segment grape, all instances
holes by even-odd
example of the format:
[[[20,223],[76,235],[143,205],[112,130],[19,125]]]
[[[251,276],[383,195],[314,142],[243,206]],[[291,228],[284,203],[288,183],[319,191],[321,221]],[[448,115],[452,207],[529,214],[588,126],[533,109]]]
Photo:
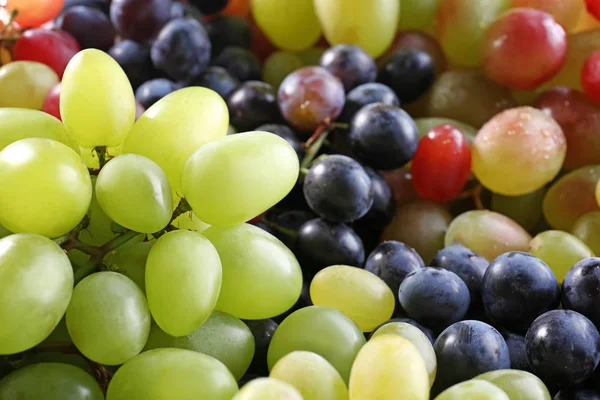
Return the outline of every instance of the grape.
[[[271,339],[275,331],[278,327],[278,325],[273,319],[263,319],[265,320],[244,321],[251,330],[254,337],[255,348],[254,355],[252,362],[249,368],[249,372],[255,373],[261,376],[266,376],[269,374],[267,360],[267,354]]]
[[[195,231],[199,233],[202,233],[211,226],[201,221],[192,211],[182,214],[173,221],[171,225],[172,225],[179,229],[185,229]]]
[[[154,74],[154,69],[150,55],[150,46],[130,40],[123,40],[114,45],[108,52],[117,62],[125,72],[131,83],[135,90],[143,83],[153,78]]]
[[[225,100],[233,90],[238,87],[239,83],[238,79],[231,75],[228,71],[221,67],[215,66],[210,66],[203,71],[197,78],[192,81],[192,85],[205,87],[216,92]]]
[[[358,86],[375,81],[377,74],[377,68],[372,58],[363,50],[360,47],[348,45],[337,45],[325,51],[322,56],[320,62],[321,67],[326,69],[340,80],[344,86],[345,91],[348,92]]]
[[[150,329],[151,318],[147,303],[142,292],[135,283],[123,275],[113,272],[99,272],[85,278],[73,289],[73,295],[66,314],[66,320],[69,334],[78,350],[86,357],[94,361],[107,365],[120,365],[141,352],[146,342]]]
[[[296,134],[292,129],[285,125],[275,124],[265,124],[256,128],[257,131],[261,131],[273,133],[281,137],[287,141],[294,149],[298,155],[300,160],[302,158],[305,152],[304,149],[303,144]]]
[[[472,152],[473,171],[482,184],[494,192],[505,195],[522,195],[538,189],[553,179],[561,169],[566,153],[566,140],[561,128],[553,119],[537,109],[529,107],[520,107],[500,113],[486,124],[479,132],[473,145]]]
[[[391,106],[398,107],[401,105],[397,95],[389,87],[379,83],[366,83],[355,88],[347,94],[344,108],[340,116],[340,120],[346,122],[350,122],[351,120],[361,108],[367,105],[375,103],[380,103]]]
[[[600,327],[600,309],[596,306],[600,295],[600,258],[589,258],[576,263],[568,272],[563,282],[562,289],[562,303],[564,308],[579,312],[588,318],[594,323],[596,327]]]
[[[165,78],[158,78],[149,80],[141,84],[137,89],[135,93],[136,102],[139,102],[146,110],[164,97],[179,89],[181,86]],[[136,121],[140,118],[137,116]]]
[[[0,196],[0,223],[13,232],[25,232],[36,233],[50,237],[56,237],[65,234],[75,227],[85,215],[91,200],[92,185],[88,171],[78,154],[64,144],[46,138],[27,138],[11,144],[0,151],[0,187],[11,195]]]
[[[324,357],[340,374],[346,383],[349,379],[351,367],[358,352],[365,342],[364,336],[355,324],[342,313],[327,307],[311,306],[294,312],[285,319],[279,326],[272,337],[268,352],[268,361],[269,369],[272,370],[277,361],[286,355],[297,350],[311,351]]]
[[[242,321],[226,313],[214,311],[203,325],[191,334],[181,337],[174,337],[167,334],[156,325],[152,325],[145,350],[150,350],[158,348],[175,348],[191,350],[211,356],[225,364],[236,379],[241,379],[251,363],[254,352],[254,339],[250,330]]]
[[[398,30],[418,29],[422,29],[430,27],[435,19],[436,14],[440,6],[440,0],[400,0],[400,17],[398,23]]]
[[[0,107],[8,107],[27,108],[41,110],[46,93],[58,82],[57,74],[49,67],[41,63],[29,61],[14,61],[0,67]]]
[[[323,55],[328,48],[316,46],[305,50],[295,53],[302,61],[305,66],[320,66],[320,60]]]
[[[582,215],[574,224],[571,231],[572,234],[588,246],[594,254],[600,254],[600,212],[596,211]]]
[[[144,42],[154,37],[168,20],[170,15],[169,11],[171,4],[171,0],[112,0],[110,8],[110,18],[113,24],[118,31],[121,38],[126,39],[130,39],[139,42]]]
[[[68,259],[60,247],[50,240],[39,235],[27,233],[10,235],[0,239],[0,281],[3,285],[0,295],[0,318],[3,322],[0,332],[0,354],[15,354],[34,347],[45,339],[59,323],[71,299],[73,280],[73,272]]]
[[[36,27],[41,25],[46,22],[51,20],[57,16],[63,6],[64,0],[8,0],[3,4],[10,10],[14,10],[18,11],[15,21],[23,28]]]
[[[492,371],[478,376],[474,379],[487,381],[497,386],[506,392],[511,398],[515,397],[524,400],[551,400],[550,394],[544,383],[536,376],[528,372],[515,370],[508,370]]]
[[[109,14],[110,2],[113,0],[64,0],[63,11],[70,7],[81,5],[97,8],[101,10],[107,15]]]
[[[451,119],[443,118],[420,118],[414,120],[419,132],[419,138],[421,139],[427,135],[431,130],[441,125],[449,125],[455,128],[462,133],[463,137],[467,140],[469,144],[472,144],[478,131],[475,127],[465,123]]]
[[[156,349],[139,354],[117,370],[109,385],[106,400],[166,400],[175,398],[188,399],[230,400],[238,389],[235,379],[221,362],[207,355],[188,350],[178,349]],[[172,384],[177,381],[177,385]]]
[[[295,387],[289,384],[280,380],[269,378],[259,378],[253,380],[245,385],[233,398],[232,400],[278,400],[282,399],[289,400],[305,400]]]
[[[123,153],[132,153],[142,155],[156,162],[167,175],[172,189],[177,193],[181,193],[181,173],[186,160],[202,145],[218,137],[226,135],[229,119],[227,108],[223,99],[216,93],[209,89],[194,87],[180,89],[157,102],[145,112],[135,124],[123,145]]]
[[[378,81],[392,88],[398,96],[402,103],[410,103],[422,97],[432,85],[434,80],[435,68],[434,59],[426,52],[421,50],[410,48],[400,49],[388,56],[382,64],[378,76]]]
[[[122,246],[107,254],[103,260],[104,263],[109,266],[110,270],[118,272],[128,277],[145,293],[145,267],[148,255],[153,245],[153,242],[142,242]]]
[[[72,35],[77,41],[82,49],[90,48],[94,48],[106,51],[114,44],[116,35],[114,27],[106,14],[100,10],[95,8],[83,6],[74,6],[67,9],[56,19],[55,23],[56,27],[65,31]]]
[[[298,69],[302,68],[304,64],[301,58],[296,54],[284,51],[277,51],[270,55],[265,61],[263,66],[262,79],[274,88],[278,89],[285,77]]]
[[[0,239],[1,239],[12,234],[12,232],[8,231],[4,226],[0,225]]]
[[[310,131],[316,129],[318,125],[328,119],[334,119],[339,116],[343,108],[345,100],[343,84],[328,71],[321,67],[304,67],[287,76],[281,84],[278,90],[278,103],[283,117],[292,125],[301,130]]]
[[[514,221],[503,215],[492,211],[482,210],[472,210],[464,213],[455,218],[447,229],[446,235],[444,241],[446,247],[456,244],[461,244],[486,258],[489,262],[504,253],[511,251],[527,251],[532,237],[519,225]]]
[[[377,0],[373,1],[365,0],[326,0],[315,2],[315,11],[320,21],[326,38],[331,45],[344,44],[356,45],[360,47],[373,57],[378,57],[385,51],[392,42],[397,26],[397,22],[400,15],[400,2],[393,0]]]
[[[0,399],[29,399],[62,400],[69,399],[104,400],[104,396],[100,387],[93,377],[75,366],[59,363],[42,363],[21,368],[0,380]]]
[[[425,363],[418,350],[409,340],[397,335],[385,334],[370,340],[358,353],[351,372],[349,388],[350,396],[353,400],[388,399],[391,394],[399,399],[429,400],[429,378]]]
[[[218,55],[224,48],[231,46],[236,46],[251,49],[251,31],[250,22],[243,17],[230,15],[224,15],[217,17],[207,25],[207,30],[211,44],[211,50],[213,55]]]
[[[397,293],[400,285],[404,279],[409,273],[417,270],[425,266],[424,262],[414,249],[407,246],[403,243],[395,241],[386,241],[377,246],[369,256],[365,264],[365,269],[379,277],[387,284],[394,294]]]
[[[529,252],[535,256],[543,260],[552,270],[556,276],[559,282],[562,282],[564,277],[574,264],[583,259],[589,257],[594,257],[594,254],[584,243],[574,236],[566,232],[555,230],[550,230],[538,234],[530,243],[530,247]]]
[[[134,122],[135,116],[135,100],[131,86],[127,77],[119,65],[107,54],[95,49],[87,49],[78,53],[69,63],[65,71],[62,83],[60,108],[62,118],[69,135],[75,139],[80,146],[90,148],[101,146],[116,146],[123,142]]]
[[[61,120],[60,111],[60,97],[61,83],[59,82],[48,91],[44,100],[42,107],[42,111],[49,114],[58,119]],[[69,140],[74,143],[73,139]]]
[[[512,0],[513,7],[524,7],[537,9],[545,12],[549,14],[568,32],[573,31],[576,27],[585,11],[585,5],[583,0],[549,0]]]
[[[510,397],[500,388],[493,384],[483,380],[469,380],[450,387],[439,395],[435,397],[435,400],[461,400],[466,398],[476,400],[510,400]]]
[[[502,331],[503,338],[504,338],[509,349],[511,364],[511,368],[514,370],[532,371],[527,361],[526,356],[526,343],[525,336],[520,334],[516,334],[511,332],[506,331]]]
[[[440,45],[435,38],[420,30],[401,30],[396,35],[393,42],[383,55],[378,60],[379,65],[386,60],[386,58],[398,50],[403,49],[414,49],[423,51],[430,55],[433,60],[436,75],[446,71],[448,66],[448,61]],[[440,0],[426,0],[424,1],[419,1],[419,4],[431,3],[432,1],[437,3]],[[401,19],[406,13],[401,8]],[[401,0],[404,2],[408,1],[412,2],[413,0]]]
[[[150,251],[146,264],[146,274],[145,279],[148,302],[153,319],[163,331],[172,336],[182,336],[189,335],[201,326],[209,317],[217,303],[222,281],[222,270],[219,255],[213,245],[204,237],[196,232],[179,230],[166,233],[158,239]]]
[[[581,77],[581,84],[585,93],[592,99],[597,102],[600,102],[600,51],[595,51],[587,58],[582,68]]]
[[[202,146],[188,160],[183,168],[181,182],[183,194],[199,218],[209,224],[219,226],[232,226],[249,220],[259,215],[284,198],[294,186],[299,172],[299,161],[294,149],[283,139],[274,134],[263,132],[250,132],[229,136]]]
[[[535,191],[519,196],[504,196],[499,194],[493,193],[491,203],[491,210],[502,214],[512,219],[524,228],[529,231],[533,230],[542,218],[542,205],[546,190],[542,188]]]
[[[274,317],[288,310],[297,300],[302,289],[302,276],[299,264],[289,249],[273,236],[257,227],[247,224],[243,224],[228,228],[211,227],[203,233],[215,247],[221,259],[223,271],[223,279],[220,293],[216,308],[221,311],[227,312],[239,318],[250,319],[261,319]]]
[[[250,131],[265,123],[275,120],[279,114],[276,97],[276,93],[272,86],[264,82],[256,81],[246,81],[232,91],[227,99],[227,102],[232,125],[241,132]]]
[[[0,150],[12,143],[22,139],[35,137],[51,139],[67,145],[78,152],[79,148],[67,134],[62,124],[55,118],[45,113],[36,110],[12,108],[0,108]]]
[[[251,5],[252,15],[258,26],[275,46],[284,50],[295,51],[305,50],[315,44],[321,35],[321,27],[315,11],[315,6],[311,0],[252,0]]]
[[[249,49],[231,46],[226,48],[213,60],[212,64],[223,68],[229,72],[233,76],[242,82],[250,80],[260,80],[261,75],[261,68],[259,59]]]
[[[371,180],[373,188],[373,203],[370,209],[363,217],[356,221],[355,226],[356,230],[366,229],[371,232],[376,232],[377,240],[383,230],[391,221],[395,214],[395,208],[394,199],[390,187],[383,177],[372,169],[368,167],[363,167]]]

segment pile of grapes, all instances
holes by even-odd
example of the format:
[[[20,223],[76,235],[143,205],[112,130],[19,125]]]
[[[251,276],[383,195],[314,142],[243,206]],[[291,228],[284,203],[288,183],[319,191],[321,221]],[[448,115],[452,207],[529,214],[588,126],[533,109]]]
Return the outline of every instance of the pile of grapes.
[[[600,239],[600,0],[0,0],[0,400],[600,400]]]

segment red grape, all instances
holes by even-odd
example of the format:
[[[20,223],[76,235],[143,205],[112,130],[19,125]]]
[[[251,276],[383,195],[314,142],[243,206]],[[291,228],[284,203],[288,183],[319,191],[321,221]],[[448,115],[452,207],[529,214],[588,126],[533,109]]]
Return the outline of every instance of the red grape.
[[[517,8],[505,14],[496,20],[486,31],[482,47],[483,64],[486,75],[498,83],[514,89],[534,89],[554,76],[560,69],[566,56],[567,46],[566,32],[562,26],[556,22],[550,14],[532,8]]]
[[[13,55],[15,60],[28,61],[36,61],[47,65],[55,71],[61,80],[65,69],[68,63],[75,54],[81,50],[76,40],[68,32],[39,29],[32,29],[25,32],[22,37],[17,40],[13,49]]]
[[[551,14],[559,24],[563,26],[567,32],[572,32],[579,22],[581,20],[582,14],[585,8],[583,0],[513,0],[513,7],[525,7],[534,8]]]
[[[600,0],[586,0],[586,4],[588,12],[592,15],[598,20],[600,20]]]
[[[57,16],[63,7],[64,0],[7,0],[6,5],[9,10],[17,10],[18,12],[15,21],[23,28],[37,27],[46,22],[51,20]]]
[[[413,159],[411,168],[414,186],[420,197],[427,199],[442,202],[454,199],[459,196],[469,177],[471,170],[471,153],[468,142],[460,131],[451,125],[445,124],[434,128],[424,137],[420,140],[417,150]]]
[[[595,101],[600,102],[600,51],[595,51],[587,58],[583,66],[581,74],[581,83],[584,91],[589,97]]]
[[[61,83],[59,82],[47,92],[42,108],[42,111],[47,113],[55,117],[60,120],[62,120],[61,117],[59,103],[60,105],[60,99]]]

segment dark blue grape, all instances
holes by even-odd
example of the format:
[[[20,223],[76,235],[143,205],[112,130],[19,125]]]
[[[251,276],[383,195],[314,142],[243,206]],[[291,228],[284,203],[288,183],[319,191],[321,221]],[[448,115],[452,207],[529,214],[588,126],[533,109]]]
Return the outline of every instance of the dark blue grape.
[[[426,93],[433,83],[435,76],[435,67],[433,58],[427,53],[420,50],[409,48],[405,48],[397,51],[388,57],[384,62],[378,74],[378,81],[392,88],[395,92],[402,103],[409,103],[416,100]]]
[[[588,318],[600,329],[600,258],[587,258],[575,264],[567,274],[563,282],[562,289],[562,303],[564,308],[576,311],[584,315]]]
[[[220,16],[211,21],[207,26],[207,29],[212,46],[212,54],[217,55],[223,51],[226,47],[235,46],[249,49],[251,45],[251,26],[247,19],[237,16],[231,16]]]
[[[208,88],[218,93],[222,97],[226,99],[233,90],[239,86],[240,82],[222,67],[214,66],[210,66],[204,70],[201,74],[190,83],[191,86],[200,86]]]
[[[279,113],[275,91],[272,86],[264,82],[256,81],[246,81],[231,92],[227,100],[230,117],[230,123],[240,132],[250,131],[261,125],[274,120],[278,117]]]
[[[558,387],[565,387],[581,383],[591,376],[600,361],[600,333],[590,320],[581,314],[570,310],[552,310],[541,315],[533,322],[526,335],[526,347],[528,363],[535,374],[545,382],[550,383]]]
[[[138,102],[143,105],[145,109],[147,109],[159,100],[171,93],[179,88],[178,84],[166,79],[160,78],[148,81],[139,86],[135,93],[135,97]]]
[[[150,47],[146,44],[139,43],[129,40],[123,40],[112,47],[108,52],[117,62],[123,69],[128,77],[134,89],[138,87],[143,83],[153,78],[155,73],[150,55]]]
[[[382,176],[371,168],[365,166],[364,169],[371,180],[373,188],[373,203],[368,212],[354,223],[354,228],[359,229],[364,228],[373,233],[378,238],[385,228],[392,220],[395,214],[395,201],[389,184],[384,180]]]
[[[510,252],[497,257],[489,266],[483,278],[482,293],[483,304],[489,316],[499,325],[513,331],[520,332],[526,331],[535,318],[547,311],[554,309],[559,305],[560,297],[560,289],[555,276],[548,266],[541,260],[527,253],[521,252]]]
[[[228,4],[228,0],[190,0],[190,3],[197,7],[201,12],[208,15],[217,13],[223,10]]]
[[[390,288],[394,294],[398,293],[400,285],[408,274],[417,270],[425,267],[423,260],[414,249],[398,241],[386,241],[377,246],[369,256],[365,264],[365,269],[381,278]]]
[[[273,211],[268,213],[267,218],[268,220],[278,227],[283,229],[277,231],[274,235],[290,248],[293,248],[294,240],[299,230],[303,224],[317,217],[311,211],[297,210],[290,210],[279,212]]]
[[[97,8],[103,12],[108,16],[110,8],[110,0],[65,0],[62,10],[66,10],[68,8],[76,6],[84,6]]]
[[[363,50],[360,47],[351,45],[337,45],[326,50],[321,57],[320,61],[320,65],[326,69],[341,81],[346,92],[348,92],[360,85],[367,83],[374,82],[377,76],[377,68],[373,59]]]
[[[511,369],[516,369],[531,372],[531,369],[527,361],[526,348],[526,341],[525,336],[507,331],[503,331],[502,334],[508,347],[510,355]]]
[[[170,19],[185,18],[192,18],[196,20],[204,26],[206,26],[203,14],[195,7],[191,4],[178,2],[173,2],[170,8]]]
[[[600,391],[593,389],[575,389],[571,390],[567,389],[568,390],[563,390],[558,393],[554,396],[553,400],[600,400]]]
[[[304,179],[303,191],[310,208],[317,214],[326,219],[337,222],[352,222],[364,216],[369,210],[373,203],[373,186],[371,180],[361,165],[349,157],[341,155],[331,155],[322,158],[313,164]]]
[[[93,48],[106,51],[114,44],[116,35],[115,29],[105,13],[98,9],[93,7],[79,6],[74,6],[67,9],[55,20],[55,27],[69,33],[76,39],[82,49]]]
[[[256,56],[249,50],[241,47],[227,47],[213,60],[213,64],[224,68],[231,74],[242,82],[250,80],[261,80],[261,69],[260,62]]]
[[[112,0],[110,7],[110,19],[114,26],[118,31],[122,39],[129,39],[140,42],[145,42],[155,37],[159,32],[163,26],[170,18],[170,9],[172,2],[171,0]]]
[[[165,72],[167,76],[176,81],[189,82],[198,77],[208,64],[210,60],[211,45],[206,32],[200,23],[193,19],[189,18],[183,19],[176,19],[167,23],[160,32],[156,41],[152,44],[151,57],[155,67],[160,70]]]
[[[380,103],[375,103],[366,106],[358,111],[352,120],[349,135],[353,151],[357,156],[368,165],[379,170],[387,170],[400,168],[410,161],[415,154],[419,138],[417,126],[411,117],[400,108]]]
[[[342,122],[350,122],[357,112],[364,106],[375,103],[381,103],[392,106],[399,107],[400,105],[400,101],[392,89],[387,86],[380,83],[366,83],[353,89],[347,94],[344,108],[338,120]]]
[[[433,331],[423,325],[412,319],[408,318],[393,318],[381,324],[376,328],[374,329],[372,333],[376,332],[381,327],[390,323],[399,322],[407,323],[416,327],[420,330],[425,334],[432,344],[434,344],[434,339],[435,335]]]
[[[256,128],[256,131],[263,131],[273,133],[281,137],[287,141],[294,149],[300,158],[304,157],[305,151],[303,145],[301,141],[297,136],[292,129],[285,125],[277,124],[266,124],[260,126]]]
[[[247,372],[261,376],[268,376],[269,373],[267,363],[267,353],[270,342],[273,335],[278,326],[278,325],[273,319],[266,319],[262,320],[244,321],[250,329],[254,337],[255,345],[255,350],[253,359]]]

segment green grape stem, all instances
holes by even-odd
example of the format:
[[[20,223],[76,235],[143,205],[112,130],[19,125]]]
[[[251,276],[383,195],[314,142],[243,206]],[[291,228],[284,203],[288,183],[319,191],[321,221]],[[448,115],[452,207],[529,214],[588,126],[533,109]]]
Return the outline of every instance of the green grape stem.
[[[303,146],[307,149],[306,154],[300,165],[301,169],[309,168],[321,148],[326,141],[329,134],[336,129],[341,129],[348,130],[350,125],[342,123],[334,123],[327,117],[317,128],[311,137],[306,142]]]
[[[262,222],[266,225],[290,237],[290,238],[294,238],[297,236],[297,232],[294,231],[290,229],[284,228],[266,219],[262,219]]]
[[[108,154],[107,147],[105,146],[99,146],[94,148],[98,156],[99,164],[99,170],[101,170],[104,166],[108,160]]]

